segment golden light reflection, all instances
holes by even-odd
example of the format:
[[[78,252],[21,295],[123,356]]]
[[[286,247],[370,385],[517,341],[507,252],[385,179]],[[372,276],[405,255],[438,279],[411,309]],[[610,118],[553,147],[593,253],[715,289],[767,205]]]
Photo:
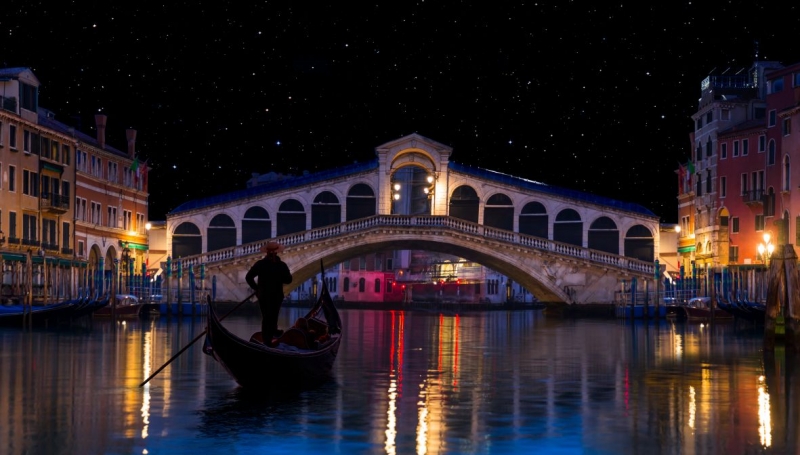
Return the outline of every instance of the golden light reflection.
[[[417,443],[417,449],[416,454],[421,455],[427,453],[428,415],[428,410],[425,397],[425,384],[420,385],[422,398],[418,403],[419,409],[418,416],[417,435],[416,439]]]
[[[674,349],[675,353],[675,357],[678,359],[682,358],[683,352],[683,339],[682,335],[676,334],[674,340],[675,340]]]
[[[397,394],[397,383],[394,378],[390,383],[388,394],[387,427],[385,432],[386,438],[385,447],[386,453],[392,455],[396,454],[396,434],[397,436],[396,426]]]
[[[689,386],[689,417],[688,424],[690,428],[695,429],[696,405],[696,394],[694,386]]]
[[[142,439],[147,439],[149,430],[150,404],[151,397],[150,388],[150,383],[144,385],[144,389],[141,412],[143,424],[142,431]],[[142,377],[148,378],[150,376],[152,367],[151,353],[152,339],[152,332],[149,331],[144,334],[144,355],[142,369],[143,369],[143,373]]]
[[[765,380],[764,376],[760,376],[758,379],[758,408],[760,441],[763,447],[769,447],[772,445],[771,430],[770,401],[770,396],[766,389]]]

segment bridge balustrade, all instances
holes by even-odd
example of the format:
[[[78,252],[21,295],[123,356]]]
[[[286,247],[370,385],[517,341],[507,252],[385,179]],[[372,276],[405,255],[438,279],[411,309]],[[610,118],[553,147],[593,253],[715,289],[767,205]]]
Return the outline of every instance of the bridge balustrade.
[[[529,248],[553,253],[564,256],[583,259],[592,262],[652,275],[654,271],[654,263],[612,254],[551,240],[490,227],[448,216],[423,215],[376,215],[369,217],[287,235],[191,256],[180,258],[183,267],[198,266],[202,263],[214,263],[259,254],[261,246],[271,240],[277,241],[287,247],[378,227],[439,227],[486,238],[505,242]],[[176,270],[176,261],[173,261],[173,269]]]

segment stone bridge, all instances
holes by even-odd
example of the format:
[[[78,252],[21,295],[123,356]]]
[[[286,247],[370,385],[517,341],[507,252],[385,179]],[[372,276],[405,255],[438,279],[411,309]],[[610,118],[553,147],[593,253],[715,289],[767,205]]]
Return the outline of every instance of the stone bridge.
[[[310,279],[319,273],[321,264],[328,267],[376,250],[387,249],[400,250],[407,249],[424,250],[455,255],[481,264],[502,273],[531,291],[541,301],[586,304],[611,304],[622,280],[652,278],[654,271],[653,263],[569,244],[495,228],[448,216],[375,215],[370,217],[272,238],[286,247],[281,256],[293,272],[295,284]],[[244,276],[253,263],[261,257],[260,248],[268,239],[179,259],[183,269],[205,263],[207,278],[216,277],[217,301],[242,301],[250,295]],[[294,284],[286,287],[285,294],[291,290]],[[172,261],[174,271],[178,261]]]

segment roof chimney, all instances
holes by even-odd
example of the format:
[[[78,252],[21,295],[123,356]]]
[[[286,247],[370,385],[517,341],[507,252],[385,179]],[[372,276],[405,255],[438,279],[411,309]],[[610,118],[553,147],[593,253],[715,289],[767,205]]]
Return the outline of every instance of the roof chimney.
[[[95,116],[97,131],[97,140],[100,148],[105,148],[105,140],[106,126],[107,116],[103,114],[96,114]]]
[[[128,154],[130,158],[135,158],[135,142],[137,130],[133,129],[127,129],[126,132],[127,142]]]

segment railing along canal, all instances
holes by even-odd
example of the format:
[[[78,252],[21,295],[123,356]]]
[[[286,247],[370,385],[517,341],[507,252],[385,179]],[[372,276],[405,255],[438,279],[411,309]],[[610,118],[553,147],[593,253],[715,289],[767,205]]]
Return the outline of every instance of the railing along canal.
[[[270,241],[276,241],[287,247],[382,227],[435,227],[444,228],[463,233],[509,243],[532,249],[585,260],[595,263],[610,266],[644,274],[654,274],[655,267],[653,263],[569,244],[495,228],[448,216],[375,215],[375,216],[281,236],[192,256],[179,259],[183,267],[224,261],[259,254],[261,246]],[[175,269],[177,260],[172,262]]]

